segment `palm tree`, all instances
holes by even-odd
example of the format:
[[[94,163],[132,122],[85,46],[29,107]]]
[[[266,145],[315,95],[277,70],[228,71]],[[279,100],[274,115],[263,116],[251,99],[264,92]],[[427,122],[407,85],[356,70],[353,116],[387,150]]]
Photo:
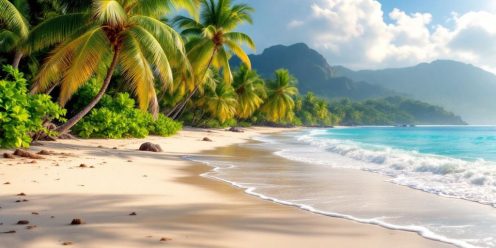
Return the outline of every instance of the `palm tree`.
[[[208,111],[212,116],[216,118],[222,123],[229,119],[233,118],[236,113],[237,100],[236,99],[236,94],[232,86],[224,82],[219,82],[216,86],[214,90],[207,91],[205,96],[201,98],[199,102],[200,106],[205,106]]]
[[[18,68],[20,61],[23,56],[23,52],[20,46],[25,39],[28,35],[29,31],[29,24],[21,12],[14,4],[7,0],[0,0],[0,23],[2,23],[4,27],[0,31],[0,52],[5,52],[16,51],[12,64],[14,68]],[[20,3],[25,5],[27,2],[21,2]]]
[[[274,122],[289,120],[293,118],[294,114],[293,110],[295,106],[295,103],[293,97],[298,94],[298,89],[295,87],[296,83],[296,79],[290,74],[288,70],[280,69],[275,72],[275,79],[269,81],[267,85],[268,91],[268,96],[262,108],[263,113],[265,113],[267,120]]]
[[[192,91],[178,108],[173,118],[177,118],[193,95],[196,93],[204,80],[206,72],[210,66],[223,70],[224,81],[229,84],[232,82],[232,75],[229,60],[232,53],[236,56],[251,70],[250,59],[244,51],[241,46],[245,44],[255,51],[255,44],[247,34],[233,31],[240,25],[244,23],[252,23],[251,14],[254,9],[245,4],[232,4],[231,0],[201,0],[200,21],[184,16],[178,16],[173,21],[182,29],[182,33],[188,40],[187,44],[188,58],[192,62],[193,68],[196,68],[195,74],[197,82]]]
[[[238,72],[235,73],[233,81],[233,86],[235,89],[237,96],[238,104],[237,111],[237,115],[239,118],[246,119],[252,116],[253,113],[261,106],[264,101],[263,99],[266,98],[265,83],[255,71],[250,70],[245,66],[241,66]]]
[[[174,7],[186,7],[190,10],[194,10],[194,0],[93,0],[91,10],[87,12],[62,15],[48,20],[34,28],[28,38],[28,47],[32,50],[38,50],[52,45],[58,44],[45,61],[36,77],[32,93],[43,92],[55,85],[60,85],[59,103],[63,106],[79,88],[95,75],[99,67],[104,66],[108,68],[100,91],[85,108],[57,129],[61,133],[66,132],[88,113],[100,100],[106,91],[118,65],[127,83],[138,99],[139,107],[143,110],[149,109],[153,114],[158,114],[158,102],[155,89],[155,78],[159,79],[161,87],[165,89],[172,83],[173,77],[171,67],[171,62],[187,65],[182,38],[169,26],[158,19]]]

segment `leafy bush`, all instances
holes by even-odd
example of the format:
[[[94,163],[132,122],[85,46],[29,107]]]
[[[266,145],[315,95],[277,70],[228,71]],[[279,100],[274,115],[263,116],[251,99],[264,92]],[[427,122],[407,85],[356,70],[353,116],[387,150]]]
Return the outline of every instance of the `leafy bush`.
[[[156,121],[152,122],[149,128],[150,133],[154,135],[162,136],[167,137],[165,136],[170,136],[175,134],[180,130],[182,129],[182,124],[169,118],[164,115],[161,114]]]
[[[96,95],[101,87],[101,82],[95,76],[78,89],[76,93],[66,105],[69,112],[68,114],[69,116],[74,115],[78,113],[86,106],[87,106]]]
[[[158,120],[153,120],[152,115],[148,113],[135,108],[135,101],[130,97],[128,93],[120,93],[113,97],[105,95],[99,103],[97,108],[93,109],[91,113],[80,121],[73,129],[74,133],[83,138],[110,138],[114,139],[125,138],[143,138],[151,134],[163,136],[169,136],[175,134],[182,128],[182,124],[174,121],[160,114]]]
[[[25,147],[29,147],[32,140],[31,135],[38,132],[50,132],[42,125],[47,121],[55,120],[64,121],[63,115],[67,112],[57,104],[52,102],[50,96],[42,94],[32,96],[27,92],[26,81],[22,73],[10,66],[4,66],[3,71],[14,80],[10,81],[6,79],[0,80],[0,147],[4,148]]]
[[[239,122],[238,125],[240,127],[246,127],[244,128],[249,127],[250,127],[253,125],[249,122],[243,121],[244,122]]]
[[[206,120],[202,120],[200,124],[198,124],[198,127],[205,128],[222,128],[222,126],[218,120],[216,119],[204,119]]]

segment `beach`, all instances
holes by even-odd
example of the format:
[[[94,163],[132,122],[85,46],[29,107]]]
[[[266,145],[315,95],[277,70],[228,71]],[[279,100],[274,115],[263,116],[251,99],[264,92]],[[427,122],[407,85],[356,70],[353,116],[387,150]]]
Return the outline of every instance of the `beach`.
[[[415,233],[387,229],[379,226],[363,224],[348,220],[324,216],[263,200],[245,193],[240,189],[225,183],[199,176],[211,170],[208,166],[186,160],[185,155],[208,155],[211,150],[247,142],[254,136],[289,131],[285,129],[260,128],[247,128],[243,134],[221,130],[187,129],[170,138],[151,137],[144,139],[109,140],[60,140],[56,142],[43,142],[43,146],[32,146],[31,152],[45,150],[55,152],[41,159],[29,159],[17,157],[13,159],[0,159],[0,247],[56,247],[66,245],[73,247],[301,247],[453,247],[447,244],[426,239]],[[141,144],[148,141],[160,145],[164,151],[159,153],[137,151]],[[82,219],[83,225],[69,225],[73,219]],[[16,225],[21,220],[28,220],[27,225]],[[212,142],[201,141],[205,137],[211,138]],[[13,151],[1,150],[1,153]]]

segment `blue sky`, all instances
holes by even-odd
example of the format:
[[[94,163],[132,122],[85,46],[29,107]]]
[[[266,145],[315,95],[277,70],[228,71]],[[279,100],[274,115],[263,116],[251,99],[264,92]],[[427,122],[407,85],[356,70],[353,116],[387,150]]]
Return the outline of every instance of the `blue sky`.
[[[496,29],[489,26],[489,21],[496,27],[496,4],[496,0],[350,0],[237,0],[248,3],[256,9],[254,16],[255,23],[251,26],[243,26],[241,30],[251,35],[257,44],[257,53],[270,46],[277,44],[290,44],[303,41],[323,54],[331,64],[341,64],[355,69],[405,66],[437,59],[453,59],[475,64],[491,71],[496,71],[496,55],[496,34]]]

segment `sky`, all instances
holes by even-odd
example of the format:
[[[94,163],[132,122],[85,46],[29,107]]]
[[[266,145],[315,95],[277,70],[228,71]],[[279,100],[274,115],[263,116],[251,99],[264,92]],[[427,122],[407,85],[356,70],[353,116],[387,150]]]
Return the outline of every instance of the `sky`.
[[[496,73],[496,0],[241,0],[237,1],[247,3],[256,9],[253,15],[254,25],[243,25],[240,30],[252,36],[257,45],[257,51],[251,53],[261,53],[265,48],[278,44],[288,45],[300,42],[304,42],[321,53],[331,65],[342,65],[355,69],[373,69],[408,66],[440,59],[452,59],[475,65]]]

